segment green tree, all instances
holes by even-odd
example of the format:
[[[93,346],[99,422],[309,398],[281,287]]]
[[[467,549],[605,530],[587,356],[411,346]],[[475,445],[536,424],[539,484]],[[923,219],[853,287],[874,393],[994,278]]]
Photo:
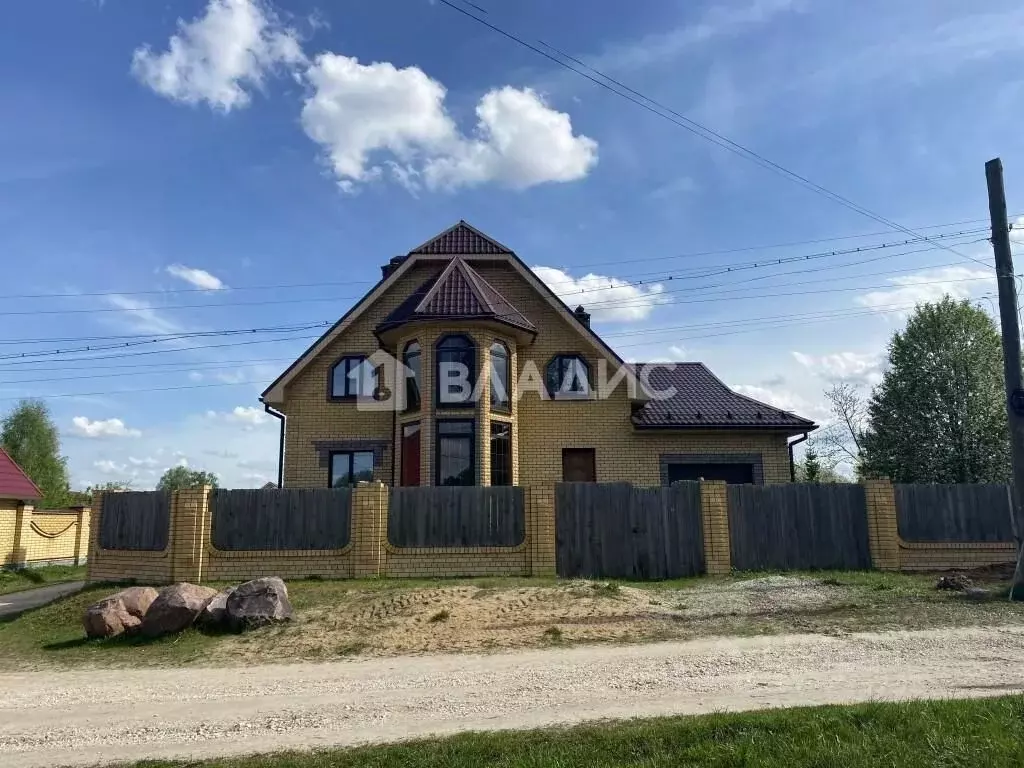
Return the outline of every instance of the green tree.
[[[176,490],[196,488],[206,485],[218,487],[218,478],[214,473],[197,470],[192,470],[184,466],[175,466],[165,471],[157,485],[157,490]]]
[[[11,457],[35,483],[43,493],[42,506],[54,508],[66,506],[69,496],[69,483],[66,458],[61,455],[59,435],[46,404],[38,400],[23,400],[9,412],[3,420],[0,430],[0,443]]]
[[[796,463],[796,481],[804,483],[837,483],[846,481],[834,468],[823,465],[814,447],[808,447],[803,460]]]
[[[999,333],[989,315],[965,301],[956,301],[948,296],[939,302],[919,305],[902,332],[895,333],[889,345],[889,368],[868,402],[868,425],[862,441],[863,474],[889,477],[896,482],[920,482],[963,483],[1007,481],[1010,475],[1009,444],[1003,392],[1002,356]]]

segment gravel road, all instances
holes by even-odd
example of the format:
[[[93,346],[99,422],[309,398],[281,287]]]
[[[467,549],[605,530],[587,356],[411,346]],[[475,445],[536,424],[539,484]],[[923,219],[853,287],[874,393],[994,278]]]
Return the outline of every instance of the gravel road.
[[[5,768],[64,765],[171,757],[198,757],[386,741],[459,731],[533,727],[601,719],[876,700],[978,696],[1024,691],[1024,627],[953,629],[830,637],[809,635],[733,638],[619,647],[597,646],[486,655],[421,656],[314,664],[271,665],[229,669],[211,668],[45,672],[0,675],[0,750]]]

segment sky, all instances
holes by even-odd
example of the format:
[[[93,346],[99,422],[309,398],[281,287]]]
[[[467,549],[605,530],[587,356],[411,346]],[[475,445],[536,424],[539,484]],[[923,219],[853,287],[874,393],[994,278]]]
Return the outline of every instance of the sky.
[[[0,43],[0,413],[26,396],[46,399],[61,433],[74,487],[125,479],[144,490],[176,463],[216,472],[225,487],[255,487],[276,477],[278,423],[262,411],[258,393],[380,277],[379,266],[463,218],[513,249],[569,303],[588,306],[597,330],[629,361],[701,361],[741,392],[822,422],[828,419],[822,390],[841,380],[868,391],[882,376],[887,342],[914,304],[950,293],[990,310],[994,289],[983,162],[1000,155],[1006,167],[1010,217],[1024,214],[1024,133],[1019,130],[1024,94],[1024,6],[1017,2],[761,0],[516,3],[450,1],[521,43],[437,0],[192,0],[164,3],[117,0],[41,0],[5,6]],[[779,168],[809,179],[818,189],[796,182]],[[912,233],[852,210],[858,206]],[[587,72],[591,80],[537,51]],[[753,161],[742,147],[777,165]]]

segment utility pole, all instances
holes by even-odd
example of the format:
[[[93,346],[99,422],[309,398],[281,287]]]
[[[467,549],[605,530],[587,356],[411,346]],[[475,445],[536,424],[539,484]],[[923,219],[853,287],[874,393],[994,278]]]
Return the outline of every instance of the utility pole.
[[[1010,594],[1011,599],[1024,599],[1024,546],[1019,538],[1024,532],[1021,495],[1024,491],[1024,388],[1022,382],[1020,329],[1018,322],[1017,299],[1009,234],[1002,164],[1000,158],[987,161],[985,167],[988,191],[993,246],[997,276],[1005,382],[1006,402],[1012,457],[1014,531],[1018,537],[1018,557]]]

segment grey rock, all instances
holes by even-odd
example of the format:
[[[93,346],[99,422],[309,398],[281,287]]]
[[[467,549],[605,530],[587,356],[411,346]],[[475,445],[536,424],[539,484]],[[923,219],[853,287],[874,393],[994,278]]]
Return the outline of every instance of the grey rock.
[[[226,607],[229,626],[237,631],[249,629],[287,620],[292,617],[293,612],[283,580],[277,577],[267,577],[246,582],[238,586],[227,598]]]
[[[228,622],[227,609],[227,601],[234,588],[228,588],[216,594],[204,607],[197,620],[200,626],[209,629],[214,629],[226,627]]]
[[[183,582],[165,587],[160,590],[157,597],[150,606],[142,622],[141,632],[149,638],[182,631],[193,624],[208,602],[217,594],[217,590]]]
[[[146,586],[138,586],[125,589],[112,596],[120,599],[128,613],[137,618],[142,619],[159,594],[155,588]]]
[[[141,619],[131,614],[126,607],[121,598],[115,595],[99,601],[86,609],[83,616],[83,626],[88,638],[105,638],[114,637],[137,629],[141,623]]]
[[[973,583],[969,577],[961,573],[954,573],[941,576],[936,584],[936,589],[962,592],[972,587]]]

